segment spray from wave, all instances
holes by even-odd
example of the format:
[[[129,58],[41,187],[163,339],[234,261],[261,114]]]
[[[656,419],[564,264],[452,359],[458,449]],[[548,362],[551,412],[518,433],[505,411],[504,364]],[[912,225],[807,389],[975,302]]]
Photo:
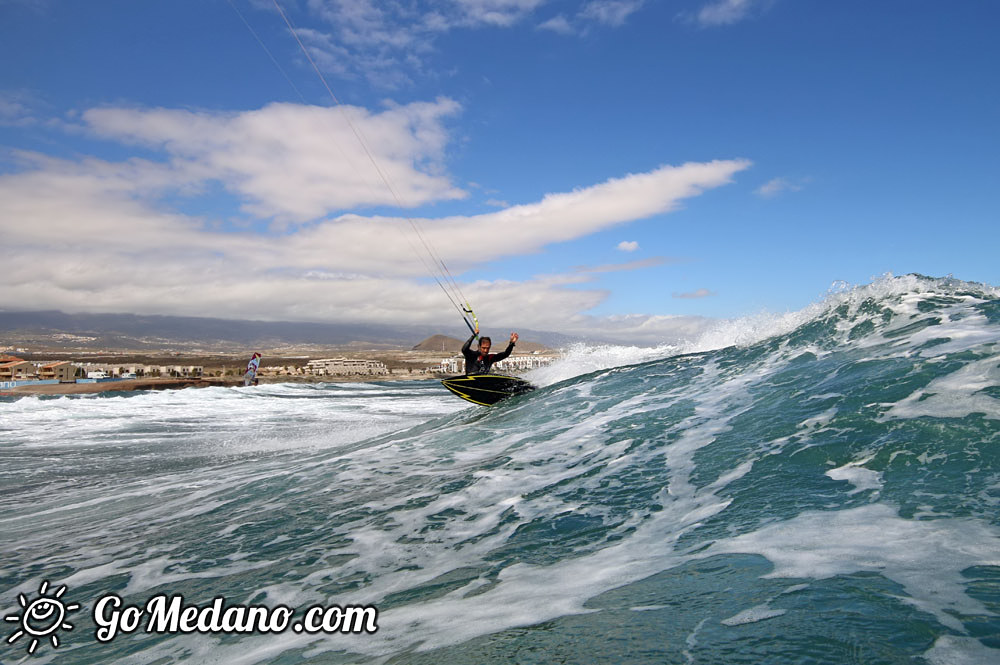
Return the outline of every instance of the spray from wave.
[[[893,307],[906,306],[906,302],[918,300],[923,296],[929,297],[938,292],[959,291],[967,296],[995,299],[1000,297],[1000,287],[959,281],[952,278],[933,278],[912,274],[898,277],[889,273],[867,285],[852,286],[845,282],[836,282],[822,299],[800,310],[782,313],[763,312],[734,319],[718,320],[693,339],[649,347],[642,346],[574,344],[562,349],[560,359],[551,365],[531,371],[526,377],[537,385],[545,386],[596,371],[637,364],[679,355],[710,352],[732,346],[745,347],[773,338],[788,335],[800,327],[832,316],[858,322],[870,319],[872,303],[881,303]]]

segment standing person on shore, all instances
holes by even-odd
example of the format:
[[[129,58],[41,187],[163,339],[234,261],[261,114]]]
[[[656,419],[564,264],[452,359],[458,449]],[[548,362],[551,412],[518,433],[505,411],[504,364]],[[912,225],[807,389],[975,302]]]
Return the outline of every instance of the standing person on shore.
[[[258,385],[257,373],[261,359],[261,353],[255,352],[249,362],[246,370],[244,374],[244,386]]]
[[[465,375],[489,374],[493,364],[506,358],[511,354],[518,339],[518,333],[511,332],[509,344],[503,352],[494,354],[489,353],[491,342],[491,337],[481,337],[477,351],[471,350],[472,341],[478,336],[479,328],[477,323],[473,334],[465,343],[462,348],[462,353],[465,359]]]

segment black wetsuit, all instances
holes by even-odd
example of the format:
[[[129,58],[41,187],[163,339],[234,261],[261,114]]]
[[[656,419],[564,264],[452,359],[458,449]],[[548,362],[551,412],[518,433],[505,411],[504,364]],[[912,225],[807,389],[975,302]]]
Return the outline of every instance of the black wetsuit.
[[[469,375],[488,374],[493,364],[506,358],[511,354],[515,344],[512,341],[503,352],[494,354],[481,354],[477,351],[471,350],[471,344],[477,335],[473,334],[465,343],[462,348],[462,353],[465,358],[465,374]]]

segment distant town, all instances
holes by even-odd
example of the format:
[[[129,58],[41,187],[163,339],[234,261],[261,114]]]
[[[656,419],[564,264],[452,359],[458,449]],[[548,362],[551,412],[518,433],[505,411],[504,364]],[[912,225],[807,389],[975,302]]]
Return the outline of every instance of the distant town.
[[[214,352],[203,355],[189,351],[181,353],[69,349],[35,348],[20,346],[0,346],[0,390],[60,384],[86,384],[150,380],[193,380],[216,384],[231,384],[242,378],[251,352],[222,354]],[[262,382],[431,378],[460,374],[464,371],[464,360],[459,352],[462,341],[437,335],[409,349],[379,350],[366,353],[353,351],[336,354],[321,354],[317,348],[308,353],[277,349],[265,354],[257,375]],[[557,353],[530,342],[506,359],[494,365],[495,373],[517,374],[549,364],[557,357]],[[189,381],[177,385],[199,385]]]

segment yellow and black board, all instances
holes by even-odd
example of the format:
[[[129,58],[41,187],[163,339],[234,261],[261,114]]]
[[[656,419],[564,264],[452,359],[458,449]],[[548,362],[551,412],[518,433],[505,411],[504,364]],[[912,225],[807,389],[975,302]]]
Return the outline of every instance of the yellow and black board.
[[[509,397],[535,390],[535,387],[525,380],[515,377],[491,374],[452,377],[442,380],[442,384],[454,394],[470,402],[481,405],[489,406]]]

